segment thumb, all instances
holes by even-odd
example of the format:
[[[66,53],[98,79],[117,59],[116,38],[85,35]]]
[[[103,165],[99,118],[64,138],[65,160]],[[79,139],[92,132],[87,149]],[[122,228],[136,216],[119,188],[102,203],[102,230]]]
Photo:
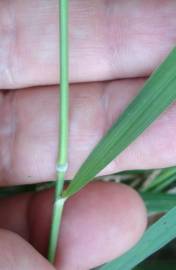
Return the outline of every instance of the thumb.
[[[0,245],[0,269],[7,270],[11,269],[12,270],[35,270],[33,269],[42,270],[54,270],[54,267],[50,265],[48,261],[43,257],[28,243],[19,236],[16,234],[9,231],[4,230],[0,230],[0,240],[1,238]]]

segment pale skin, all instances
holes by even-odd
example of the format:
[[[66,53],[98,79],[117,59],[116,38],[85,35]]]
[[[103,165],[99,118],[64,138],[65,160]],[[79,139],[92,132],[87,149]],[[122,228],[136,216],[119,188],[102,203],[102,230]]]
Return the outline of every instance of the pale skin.
[[[131,1],[73,0],[70,3],[70,71],[71,85],[69,170],[66,178],[70,179],[93,147],[140,89],[148,76],[165,57],[175,44],[176,38],[176,0],[135,0]],[[57,150],[58,125],[57,121],[58,69],[58,50],[57,1],[42,0],[28,1],[13,0],[0,2],[0,86],[1,90],[0,103],[0,186],[46,181],[54,179]],[[69,270],[87,270],[122,254],[136,243],[142,235],[146,226],[146,212],[142,201],[135,191],[126,186],[100,182],[91,184],[67,202],[64,213],[60,239],[56,260],[56,269]],[[43,269],[54,269],[45,258],[47,247],[52,198],[52,190],[35,194],[22,195],[0,201],[0,268],[5,270],[10,269]],[[165,167],[175,165],[176,160],[175,121],[176,106],[172,105],[151,127],[100,174],[107,174],[127,169]]]

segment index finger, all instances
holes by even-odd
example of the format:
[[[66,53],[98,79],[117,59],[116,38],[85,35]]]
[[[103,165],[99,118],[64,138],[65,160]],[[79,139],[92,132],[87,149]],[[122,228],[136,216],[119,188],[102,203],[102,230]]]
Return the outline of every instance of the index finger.
[[[106,80],[117,78],[136,77],[148,75],[174,45],[176,38],[176,3],[174,0],[162,1],[158,0],[152,1],[99,1],[101,0],[90,1],[72,0],[70,6],[70,81],[75,82]],[[0,61],[1,65],[0,72],[0,88],[18,88],[28,86],[52,84],[58,83],[58,10],[57,0],[47,0],[49,1],[38,0],[24,1],[14,0],[12,1],[1,1],[0,6]]]
[[[32,183],[56,179],[56,164],[58,148],[58,120],[57,116],[58,106],[58,86],[44,87],[15,91],[10,91],[4,97],[0,96],[1,105],[0,110],[0,186],[8,185]],[[138,92],[145,80],[134,79],[132,80],[120,80],[112,82],[81,84],[76,84],[71,87],[70,104],[69,152],[69,163],[67,175],[67,179],[72,179],[76,172],[92,150],[108,129]],[[111,162],[101,173],[101,175],[110,174],[125,170],[142,169],[162,168],[175,165],[176,159],[176,141],[173,139],[176,131],[175,120],[175,116],[176,104],[174,104],[158,119],[135,141],[124,151]]]

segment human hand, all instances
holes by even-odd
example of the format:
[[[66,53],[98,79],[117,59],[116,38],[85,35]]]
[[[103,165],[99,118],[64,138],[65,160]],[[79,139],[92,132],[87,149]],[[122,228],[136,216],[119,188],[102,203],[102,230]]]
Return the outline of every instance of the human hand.
[[[148,76],[154,68],[174,45],[176,23],[175,19],[176,5],[174,0],[170,1],[119,1],[84,1],[72,0],[71,4],[70,37],[70,73],[71,81],[75,83],[71,88],[70,139],[70,165],[67,177],[71,178],[90,151],[119,114],[136,94],[144,82],[143,77]],[[0,26],[1,44],[0,57],[1,61],[0,78],[0,86],[2,90],[11,88],[11,91],[2,91],[1,96],[0,119],[0,162],[1,166],[0,177],[1,185],[10,185],[44,181],[55,178],[55,163],[57,152],[57,94],[58,53],[57,1],[16,1],[4,2],[0,3]],[[56,267],[63,270],[72,269],[84,270],[95,266],[122,254],[136,242],[142,234],[146,224],[145,210],[141,201],[137,194],[128,187],[107,183],[92,183],[87,187],[68,201],[65,209],[57,258]],[[49,264],[37,251],[46,254],[51,208],[51,190],[35,194],[23,195],[8,199],[2,199],[0,206],[0,227],[18,234],[31,243],[34,248],[16,234],[1,230],[1,245],[0,268],[5,269],[54,269]],[[174,165],[176,144],[172,139],[175,134],[175,107],[174,105],[134,143],[106,168],[102,173],[111,173],[121,170],[160,167]]]

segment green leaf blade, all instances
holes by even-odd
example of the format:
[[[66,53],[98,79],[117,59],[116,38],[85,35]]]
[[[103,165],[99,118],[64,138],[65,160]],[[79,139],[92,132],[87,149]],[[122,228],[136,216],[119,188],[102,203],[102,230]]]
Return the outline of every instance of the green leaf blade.
[[[148,229],[148,230],[144,235],[140,242],[132,249],[124,255],[101,267],[95,268],[98,270],[130,270],[132,269],[144,260],[157,251],[174,239],[176,238],[176,207],[171,210],[163,217]]]
[[[75,193],[89,182],[105,167],[130,144],[169,106],[176,98],[176,49],[174,49],[163,63],[153,74],[145,84],[142,90],[136,98],[131,103],[125,111],[98,144],[78,171],[73,180],[67,189],[63,194],[63,196],[68,197]]]
[[[163,193],[159,194],[150,192],[143,192],[145,193],[141,193],[141,197],[143,198],[144,202],[149,213],[150,214],[165,212],[166,212],[170,210],[174,207],[175,207],[176,203],[176,194],[167,194]]]
[[[175,181],[176,181],[176,167],[171,167],[169,168],[163,169],[159,175],[150,183],[142,190],[144,191],[161,192],[163,189]]]

